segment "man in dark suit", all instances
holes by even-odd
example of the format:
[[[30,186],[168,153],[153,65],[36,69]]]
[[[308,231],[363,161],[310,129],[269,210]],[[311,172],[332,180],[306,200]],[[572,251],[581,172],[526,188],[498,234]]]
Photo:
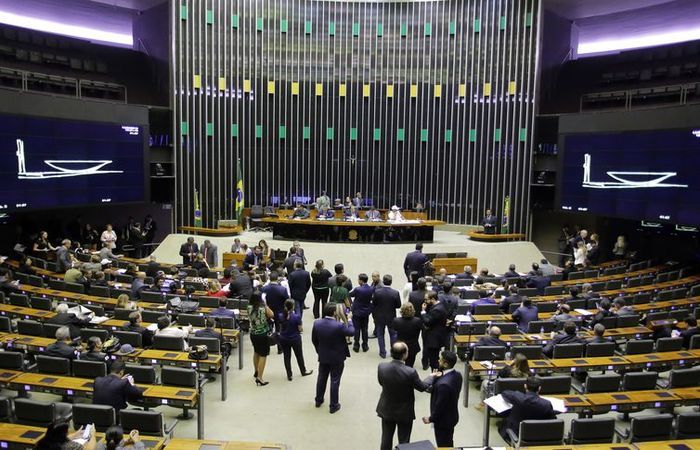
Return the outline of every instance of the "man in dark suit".
[[[71,338],[69,330],[67,326],[63,326],[58,328],[55,334],[56,340],[57,341],[47,346],[45,355],[49,356],[66,358],[72,360],[77,358],[77,353],[76,348],[70,345],[71,341]]]
[[[693,316],[688,316],[685,320],[687,327],[685,330],[681,331],[680,335],[683,339],[683,348],[690,349],[691,340],[693,336],[700,334],[700,330],[697,326],[697,319]]]
[[[534,320],[538,320],[538,308],[532,304],[532,301],[528,297],[524,297],[521,306],[514,311],[512,315],[513,320],[518,323],[518,327],[521,331],[526,332],[528,328],[529,323]]]
[[[389,332],[390,344],[394,344],[396,337],[395,331],[389,327],[396,316],[396,309],[401,308],[401,298],[398,291],[390,287],[392,283],[392,276],[387,274],[382,277],[382,285],[374,290],[372,302],[373,306],[373,310],[380,357],[386,358],[385,337],[385,328]]]
[[[422,243],[417,243],[415,246],[415,251],[408,253],[405,258],[403,267],[408,280],[411,281],[410,277],[410,273],[414,271],[417,272],[419,277],[425,276],[425,266],[428,261],[428,257],[422,253],[423,245]]]
[[[283,265],[288,275],[293,272],[296,261],[301,261],[303,265],[303,262],[301,258],[297,253],[297,248],[293,247],[289,249],[288,257],[284,260]]]
[[[398,444],[409,442],[415,413],[414,407],[415,401],[414,389],[422,392],[426,390],[428,385],[420,380],[417,372],[414,368],[406,366],[405,362],[408,355],[408,347],[404,342],[398,341],[392,345],[390,350],[392,361],[378,364],[378,380],[382,390],[376,409],[377,414],[382,420],[381,450],[390,450],[394,448],[393,443],[394,432],[398,429]]]
[[[143,347],[150,347],[152,344],[153,336],[153,332],[145,327],[141,326],[142,320],[141,313],[138,311],[134,311],[129,314],[129,322],[121,328],[123,331],[134,332],[141,334],[142,338],[142,343]]]
[[[334,265],[334,271],[335,275],[330,278],[328,282],[328,287],[337,286],[336,277],[339,275],[344,274],[344,265],[341,263],[339,263]],[[347,278],[343,285],[348,291],[348,292],[352,291],[353,287],[352,283],[349,277],[345,277]],[[372,287],[376,287],[374,284],[374,282]],[[374,278],[374,273],[373,276]]]
[[[421,277],[416,282],[416,290],[410,292],[407,301],[413,305],[415,310],[416,314],[420,314],[421,309],[423,303],[425,299],[425,295],[427,291],[427,283],[426,279]]]
[[[261,288],[261,293],[266,304],[273,311],[275,323],[278,323],[284,314],[284,303],[289,298],[289,294],[286,288],[279,283],[279,273],[273,270],[270,274],[269,283]]]
[[[56,315],[45,323],[67,326],[70,332],[71,340],[80,337],[80,329],[89,325],[90,321],[89,319],[83,320],[79,319],[75,314],[68,312],[69,307],[64,302],[56,306]]]
[[[294,270],[287,276],[289,285],[291,297],[295,302],[295,310],[300,316],[303,316],[303,310],[308,309],[305,305],[305,299],[307,294],[311,287],[311,277],[308,271],[303,268],[303,263],[300,259],[294,262]]]
[[[475,346],[499,346],[506,347],[508,344],[500,339],[501,331],[499,327],[495,326],[491,326],[488,331],[488,335],[481,337],[475,345]]]
[[[430,376],[424,381],[431,386],[430,415],[422,419],[425,424],[433,423],[436,442],[437,447],[454,447],[453,439],[455,427],[459,421],[458,402],[463,382],[462,375],[454,369],[457,359],[455,352],[445,350],[441,353],[439,361],[440,372],[435,376]]]
[[[238,297],[250,300],[253,293],[253,286],[252,281],[248,275],[240,272],[236,269],[232,269],[232,279],[229,285],[229,297],[234,298]]]
[[[339,388],[346,357],[350,356],[347,345],[346,337],[353,336],[355,331],[351,321],[347,325],[335,318],[335,306],[327,303],[324,307],[324,318],[314,320],[311,339],[318,355],[319,367],[316,387],[315,406],[320,407],[323,403],[329,375],[331,379],[330,394],[331,398],[329,408],[331,415],[341,408],[339,401]]]
[[[577,335],[577,328],[575,323],[571,320],[564,323],[563,332],[558,334],[544,347],[543,352],[544,355],[550,358],[553,356],[554,348],[555,345],[564,344],[585,344],[585,340],[581,338]]]
[[[368,283],[368,276],[362,272],[358,277],[358,286],[348,293],[353,300],[351,307],[354,327],[355,331],[354,338],[353,351],[359,352],[360,344],[360,337],[362,337],[362,348],[363,352],[368,351],[368,327],[369,317],[372,312],[372,302],[374,290]]]
[[[473,280],[475,279],[473,275],[471,266],[465,266],[463,270],[465,271],[462,273],[456,274],[455,277],[457,279]]]
[[[195,260],[196,256],[199,252],[198,245],[194,241],[194,237],[188,237],[186,243],[182,244],[180,248],[179,254],[183,259],[183,264],[188,266],[192,264]]]
[[[264,267],[264,258],[262,252],[262,248],[258,246],[255,246],[252,252],[246,254],[243,261],[243,266],[244,270],[252,270],[260,267]]]
[[[508,270],[505,274],[504,272],[504,277],[511,278],[515,278],[520,277],[520,274],[516,271],[516,267],[515,264],[510,264]]]
[[[441,348],[448,345],[449,329],[447,325],[448,315],[444,304],[438,302],[437,295],[435,292],[427,292],[426,299],[422,307],[421,317],[423,321],[425,328],[423,332],[424,342],[424,354],[427,358],[427,362],[433,370],[437,370],[439,366],[439,353]],[[424,362],[424,370],[427,369]]]
[[[438,292],[438,301],[444,304],[447,312],[450,319],[454,318],[457,308],[459,305],[459,294],[454,292],[453,291],[453,284],[449,281],[445,281],[442,286],[443,288],[443,292]]]
[[[484,228],[484,234],[496,234],[497,226],[498,222],[497,217],[493,215],[490,209],[487,209],[484,217],[482,220],[482,225]]]
[[[210,242],[207,238],[204,242],[200,250],[209,268],[217,267],[218,262],[218,247]]]
[[[143,398],[142,392],[133,383],[133,378],[124,375],[125,363],[118,359],[112,363],[109,375],[102,377],[97,377],[94,381],[93,404],[107,405],[113,407],[118,417],[119,411],[127,407],[127,401],[133,401]]]
[[[223,337],[221,333],[220,333],[214,328],[216,325],[214,318],[207,316],[205,319],[205,328],[196,330],[194,334],[196,338],[197,337],[208,338],[213,338],[218,339],[223,342]]]
[[[604,337],[605,331],[605,326],[602,324],[596,324],[593,328],[594,337],[588,338],[587,343],[601,343],[614,342],[610,338]]]
[[[522,302],[522,298],[519,294],[519,288],[514,284],[509,286],[508,290],[509,294],[508,296],[502,299],[499,305],[499,309],[504,313],[508,313],[510,308],[510,304],[518,304]]]
[[[158,274],[158,271],[162,270],[159,264],[156,259],[156,255],[151,255],[149,258],[149,262],[147,263],[145,272],[147,277],[156,278]]]
[[[57,260],[58,272],[63,273],[72,267],[72,257],[70,253],[70,249],[72,244],[70,240],[64,239],[61,246],[57,248],[56,252],[57,256]]]
[[[545,288],[551,284],[550,278],[543,276],[542,271],[538,269],[535,276],[529,277],[526,282],[526,286],[529,288],[535,288],[537,291],[537,295],[544,295]]]
[[[546,420],[556,418],[555,413],[550,402],[540,397],[539,394],[541,383],[540,379],[534,376],[527,378],[525,385],[525,393],[517,391],[506,391],[502,392],[503,399],[512,405],[508,415],[499,428],[499,432],[506,442],[511,442],[506,430],[510,429],[517,437],[519,432],[519,424],[524,420]]]

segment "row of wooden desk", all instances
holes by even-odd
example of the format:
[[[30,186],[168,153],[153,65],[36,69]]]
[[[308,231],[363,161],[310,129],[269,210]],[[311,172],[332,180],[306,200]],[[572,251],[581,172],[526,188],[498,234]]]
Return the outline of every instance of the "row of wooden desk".
[[[586,283],[592,283],[612,281],[620,280],[653,274],[667,267],[663,265],[658,265],[649,268],[631,272],[627,272],[620,274],[599,276],[597,277],[569,280],[556,281],[552,282],[552,286],[568,286]]]
[[[520,450],[695,450],[700,449],[700,439],[688,439],[686,440],[674,440],[643,442],[630,444],[624,443],[595,444],[575,445],[541,446],[521,447]],[[508,448],[508,450],[516,450],[513,448]]]

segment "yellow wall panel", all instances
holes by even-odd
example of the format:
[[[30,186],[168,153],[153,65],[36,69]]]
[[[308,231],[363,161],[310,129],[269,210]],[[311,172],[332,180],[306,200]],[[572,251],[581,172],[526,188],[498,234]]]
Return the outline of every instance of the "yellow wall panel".
[[[515,95],[517,90],[517,84],[515,81],[511,81],[510,83],[509,81],[508,94],[511,95]]]
[[[393,98],[394,96],[394,85],[392,84],[388,84],[386,87],[386,94],[387,98]]]
[[[442,88],[441,84],[438,84],[434,85],[434,97],[439,98],[441,97],[442,92]]]
[[[243,84],[243,89],[245,93],[249,93],[252,89],[252,85],[251,80],[244,79]]]
[[[297,82],[292,82],[292,86],[291,91],[292,91],[292,95],[299,95],[300,89],[299,83]]]
[[[316,96],[323,96],[323,84],[321,83],[316,83],[315,88],[315,92]]]
[[[363,97],[370,97],[371,93],[371,86],[368,84],[364,84],[363,87]]]
[[[347,87],[345,83],[339,85],[339,96],[341,97],[345,97],[347,93]]]
[[[492,89],[491,83],[484,83],[483,90],[483,95],[486,96],[490,96],[491,94],[491,87]]]
[[[194,88],[198,89],[201,88],[201,75],[194,75],[193,80],[193,82]]]
[[[412,84],[410,87],[410,97],[415,98],[418,96],[418,85],[416,84]]]
[[[275,81],[271,80],[267,82],[267,88],[268,94],[275,94],[276,90],[276,88]]]
[[[458,88],[458,96],[461,97],[466,97],[466,84],[460,84]]]
[[[218,89],[224,91],[222,90],[226,90],[227,86],[227,82],[225,77],[219,77],[218,80]]]

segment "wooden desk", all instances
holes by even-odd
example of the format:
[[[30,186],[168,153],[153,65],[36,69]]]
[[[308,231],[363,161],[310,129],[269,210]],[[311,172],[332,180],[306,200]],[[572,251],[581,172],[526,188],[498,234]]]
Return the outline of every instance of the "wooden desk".
[[[55,312],[24,307],[15,306],[6,304],[0,304],[0,316],[14,317],[24,319],[28,319],[44,321],[53,318],[56,314]]]
[[[612,443],[608,444],[594,444],[572,445],[542,446],[519,447],[522,450],[635,450],[637,444]],[[515,449],[508,447],[508,450],[515,450]]]
[[[489,234],[479,231],[471,231],[467,234],[470,239],[475,241],[496,242],[500,242],[516,240],[523,240],[526,238],[525,234],[517,233],[495,234]]]
[[[222,255],[223,259],[222,265],[225,267],[229,267],[234,264],[238,267],[243,267],[243,261],[245,257],[245,254],[241,253],[224,252]]]
[[[448,275],[464,273],[464,266],[470,266],[476,273],[478,261],[477,258],[470,257],[460,258],[436,258],[431,261],[436,273],[441,269],[446,269]]]
[[[685,447],[679,447],[684,446],[688,449],[700,449],[700,439],[689,439],[687,440],[672,440],[651,442],[637,443],[634,444],[638,450],[679,450]]]
[[[238,226],[236,227],[208,228],[203,227],[185,226],[178,227],[178,231],[182,233],[191,233],[195,235],[212,236],[226,237],[227,236],[234,236],[240,234],[243,230],[243,228]]]
[[[626,357],[618,356],[611,357],[593,357],[550,359],[554,371],[569,371],[574,372],[579,369],[588,370],[614,370],[618,368],[624,368],[630,366],[631,362]]]
[[[220,355],[216,354],[210,354],[206,360],[195,361],[189,358],[189,352],[183,352],[164,350],[155,350],[151,349],[144,350],[134,357],[141,363],[150,363],[160,365],[172,365],[190,368],[198,368],[201,370],[219,370],[221,367],[222,359]]]
[[[144,445],[146,449],[151,450],[162,450],[165,446],[165,438],[161,437],[150,436],[140,435],[140,440]],[[104,441],[105,433],[97,432],[95,435],[98,443]],[[125,436],[126,434],[129,432],[125,432]]]
[[[191,439],[175,438],[169,441],[166,448],[169,450],[198,450],[202,445],[213,446],[218,446],[218,449],[223,450],[285,450],[289,447],[283,444],[275,443],[232,441],[202,440]]]
[[[626,355],[625,358],[632,363],[638,365],[648,368],[672,364],[682,366],[688,363],[694,363],[700,360],[700,351],[694,351],[657,352],[648,354],[630,355]]]
[[[44,297],[53,298],[60,301],[73,301],[79,303],[100,305],[108,309],[114,309],[116,305],[117,301],[116,299],[69,292],[37,287],[25,284],[19,284],[21,285],[11,287],[25,294],[32,294],[39,297]]]
[[[586,283],[593,283],[620,280],[653,274],[665,268],[665,265],[658,265],[653,267],[632,272],[628,272],[621,274],[609,275],[587,278],[572,280],[565,280],[552,282],[552,286],[568,286]]]
[[[647,408],[656,408],[679,405],[683,404],[683,399],[675,394],[673,390],[649,390],[647,391],[625,391],[606,393],[585,394],[584,396],[590,404],[593,411],[603,409],[609,409],[613,411],[622,411],[641,410]],[[582,408],[576,408],[580,411]]]
[[[472,346],[477,343],[480,338],[486,336],[482,334],[469,336],[470,335],[461,335],[455,334],[453,337],[454,343],[456,347],[466,347],[467,345]],[[507,335],[501,335],[500,339],[510,345],[527,345],[529,342],[528,337],[522,334],[511,334]]]
[[[38,442],[46,433],[46,428],[43,428],[3,422],[0,425],[0,448],[19,449],[33,449]]]

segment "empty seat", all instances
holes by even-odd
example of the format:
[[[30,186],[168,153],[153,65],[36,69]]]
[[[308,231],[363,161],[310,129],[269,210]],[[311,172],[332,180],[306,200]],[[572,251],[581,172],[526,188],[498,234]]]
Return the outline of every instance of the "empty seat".
[[[569,306],[571,310],[580,309],[585,309],[587,306],[587,300],[585,299],[577,299],[573,300],[569,300],[566,302]]]
[[[467,335],[471,333],[473,335],[480,335],[485,334],[487,326],[487,322],[470,322],[472,323],[462,324],[457,327],[457,334],[462,334]]]
[[[615,373],[597,374],[589,373],[584,384],[584,391],[587,393],[614,392],[619,390],[621,378],[619,374]]]
[[[543,359],[542,346],[538,345],[522,345],[511,347],[511,352],[513,356],[518,354],[522,354],[529,360],[534,360]]]
[[[198,299],[200,306],[200,307],[211,308],[217,308],[219,305],[219,297],[212,297],[202,296],[198,298]]]
[[[565,358],[577,358],[582,356],[584,351],[585,345],[583,344],[573,343],[575,344],[562,344],[554,345],[553,357],[554,359]]]
[[[68,282],[64,282],[64,290],[70,292],[82,294],[85,293],[85,287],[83,284],[77,283]]]
[[[4,317],[0,317],[0,332],[5,332],[9,333],[12,332],[12,324],[10,318],[6,317],[2,316]]]
[[[525,392],[525,378],[499,378],[495,380],[494,389],[494,394],[498,394],[504,391],[514,391]]]
[[[554,302],[540,302],[538,303],[537,304],[538,312],[541,313],[548,313],[555,312],[559,306],[558,303]]]
[[[184,339],[177,337],[169,336],[155,335],[153,339],[153,343],[152,348],[160,350],[169,350],[182,351],[185,347],[185,343]]]
[[[37,355],[36,358],[37,368],[38,372],[51,374],[64,375],[71,375],[71,361],[66,358],[46,356],[44,355]]]
[[[29,299],[27,295],[23,294],[15,293],[10,293],[9,297],[9,301],[11,305],[15,306],[26,307],[30,307]]]
[[[628,340],[626,344],[625,353],[627,355],[641,354],[653,352],[654,345],[654,341],[650,339],[645,339],[641,340]]]
[[[195,327],[205,327],[205,317],[201,315],[193,314],[179,314],[177,317],[177,323],[182,326],[191,325]]]
[[[562,395],[569,394],[571,387],[572,377],[568,375],[558,375],[556,376],[552,376],[540,377],[541,384],[540,395]]]
[[[474,354],[473,359],[477,361],[505,360],[506,347],[498,346],[478,346],[474,348]]]
[[[60,280],[50,279],[48,281],[48,285],[50,289],[62,291],[66,290],[65,289],[64,282]]]
[[[597,322],[601,324],[607,329],[617,328],[617,316],[612,315],[610,316],[604,317]]]
[[[669,377],[669,388],[673,388],[694,387],[700,385],[700,368],[690,368],[688,369],[679,369],[671,370]]]
[[[509,437],[516,448],[520,448],[530,446],[556,446],[562,443],[564,435],[564,421],[559,419],[551,420],[525,420],[519,423],[519,435],[516,437],[511,430],[508,430]]]
[[[639,293],[634,296],[633,303],[635,305],[647,304],[651,302],[652,298],[652,294],[650,293]]]
[[[622,288],[622,281],[620,280],[612,280],[605,283],[605,290],[617,290]]]
[[[630,427],[630,434],[629,438],[631,443],[638,442],[653,441],[670,439],[673,431],[673,416],[670,414],[660,414],[652,416],[632,417]]]
[[[38,297],[32,297],[30,300],[31,306],[32,308],[49,311],[52,309],[52,301],[50,298]]]
[[[643,390],[651,390],[655,388],[658,377],[658,372],[632,372],[624,374],[622,382],[622,391]]]
[[[209,353],[212,354],[212,353],[216,354],[220,353],[220,348],[221,342],[218,338],[196,337],[190,337],[188,341],[189,341],[190,346],[201,345],[205,345]]]
[[[108,428],[114,425],[116,420],[115,411],[113,407],[105,405],[101,405],[78,403],[74,403],[72,410],[74,428],[77,429],[88,424],[94,424],[97,431],[102,432],[106,431]]]
[[[640,315],[623,315],[617,317],[617,327],[621,328],[638,326],[640,322]]]
[[[135,383],[140,384],[156,384],[157,379],[155,369],[153,366],[146,366],[131,364],[125,364],[125,373],[133,376]]]
[[[159,436],[166,436],[171,434],[174,427],[177,424],[177,420],[169,427],[165,429],[162,413],[151,411],[143,411],[131,409],[125,409],[120,411],[119,415],[120,419],[120,423],[123,429],[128,430],[137,429],[142,435]]]
[[[700,334],[697,334],[691,338],[689,349],[696,350],[696,349],[700,349]]]
[[[570,444],[586,444],[609,443],[613,442],[615,431],[615,419],[611,418],[576,418],[571,421],[571,427],[569,441]]]
[[[675,338],[671,337],[669,338],[661,338],[657,340],[656,347],[656,351],[660,352],[681,351],[683,344],[683,338],[679,337]]]
[[[72,362],[73,368],[73,375],[77,377],[84,378],[94,378],[104,376],[106,376],[107,372],[107,367],[105,362],[92,361],[86,360],[75,360]]]
[[[164,315],[165,314],[161,311],[157,311],[143,310],[141,313],[143,322],[150,323],[156,323],[158,318]]]
[[[135,348],[142,348],[143,346],[142,339],[142,335],[137,332],[117,331],[113,331],[112,333],[114,337],[118,338],[120,340],[120,344],[129,344]]]
[[[19,334],[29,335],[34,336],[43,336],[43,327],[41,323],[33,320],[19,320],[17,323],[17,330]]]
[[[102,297],[105,298],[109,298],[110,296],[110,288],[107,286],[91,286],[88,290],[88,294],[94,296]]]
[[[499,305],[495,304],[481,304],[475,306],[474,310],[474,314],[479,315],[487,315],[500,314]]]
[[[16,370],[20,371],[24,369],[24,360],[23,353],[19,352],[9,351],[0,352],[0,369]]]
[[[544,294],[545,296],[554,295],[562,295],[564,292],[564,287],[562,286],[547,286],[549,287],[545,287]]]
[[[502,334],[506,335],[507,334],[513,334],[518,333],[517,324],[510,322],[507,322],[503,323],[492,323],[492,326],[496,326],[501,330]]]
[[[109,338],[109,331],[104,329],[92,328],[82,328],[80,331],[81,340],[86,341],[91,337],[99,337],[103,343],[105,341]]]
[[[533,321],[529,322],[527,332],[530,333],[549,333],[555,330],[556,326],[556,322],[550,321],[536,320],[538,321]]]
[[[71,410],[70,405],[59,403],[44,402],[21,398],[14,399],[15,421],[19,424],[46,428],[56,420],[70,420],[71,416]]]
[[[605,343],[591,343],[586,345],[586,357],[609,357],[614,355],[615,347],[615,342],[607,342]]]
[[[693,439],[700,438],[700,412],[684,412],[677,415],[677,428],[676,439]]]

